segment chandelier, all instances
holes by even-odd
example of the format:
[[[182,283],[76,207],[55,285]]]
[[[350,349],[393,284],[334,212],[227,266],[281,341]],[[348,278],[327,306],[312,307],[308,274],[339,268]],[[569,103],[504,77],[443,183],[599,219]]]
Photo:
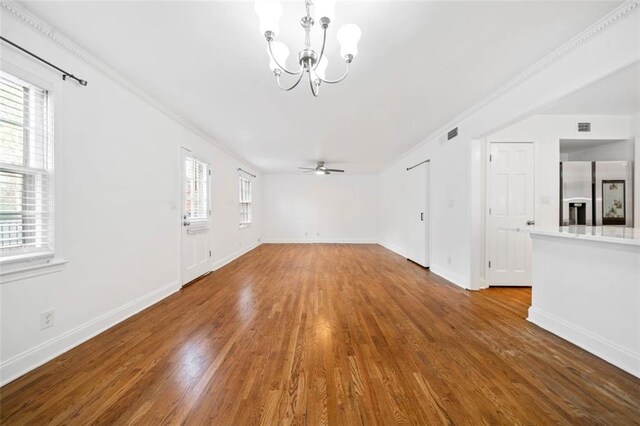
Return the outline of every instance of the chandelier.
[[[357,45],[361,35],[361,29],[355,24],[345,24],[337,31],[337,39],[340,44],[340,53],[346,64],[346,69],[343,75],[335,80],[326,79],[326,69],[328,65],[328,60],[325,54],[325,48],[328,28],[335,16],[334,12],[336,0],[305,0],[306,16],[302,17],[300,23],[305,33],[304,48],[298,52],[299,70],[290,70],[286,68],[286,60],[289,55],[289,50],[285,44],[274,40],[279,31],[279,21],[282,14],[282,5],[280,0],[256,0],[255,9],[260,21],[260,30],[265,36],[267,43],[267,50],[270,60],[270,67],[276,79],[278,87],[285,91],[290,91],[298,85],[306,74],[308,77],[311,90],[314,96],[317,97],[322,83],[333,84],[340,82],[347,77],[351,63],[358,52]],[[320,18],[320,26],[323,31],[322,45],[318,54],[311,46],[311,30],[315,22],[311,13],[312,7],[315,16]],[[295,82],[288,87],[282,86],[281,79],[283,73],[294,76]]]

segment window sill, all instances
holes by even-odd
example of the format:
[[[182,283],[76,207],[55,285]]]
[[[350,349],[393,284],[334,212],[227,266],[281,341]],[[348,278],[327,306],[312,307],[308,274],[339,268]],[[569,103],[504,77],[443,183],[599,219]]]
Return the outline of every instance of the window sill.
[[[8,265],[3,265],[0,271],[0,284],[16,281],[42,275],[58,272],[62,271],[67,261],[62,259],[50,259],[49,261],[27,265],[19,264],[14,267],[5,267]]]

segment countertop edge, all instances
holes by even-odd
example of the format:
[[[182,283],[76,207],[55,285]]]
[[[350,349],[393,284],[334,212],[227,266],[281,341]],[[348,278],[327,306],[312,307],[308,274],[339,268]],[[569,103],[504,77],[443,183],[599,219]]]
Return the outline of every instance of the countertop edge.
[[[567,231],[544,229],[535,229],[535,228],[529,231],[533,239],[536,236],[541,236],[554,237],[566,239],[572,239],[586,241],[591,241],[609,243],[629,246],[640,247],[640,238],[627,238],[611,236],[593,235],[583,234]]]

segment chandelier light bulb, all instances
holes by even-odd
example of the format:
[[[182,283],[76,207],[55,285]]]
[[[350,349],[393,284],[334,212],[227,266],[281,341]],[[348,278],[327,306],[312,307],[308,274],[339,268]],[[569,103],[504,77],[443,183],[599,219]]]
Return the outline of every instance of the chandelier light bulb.
[[[320,60],[316,69],[315,70],[316,75],[323,80],[326,79],[326,69],[328,65],[328,60],[326,56],[323,56]]]
[[[358,43],[361,37],[361,30],[357,25],[353,24],[346,24],[341,27],[338,31],[336,37],[341,47],[341,56],[345,59],[348,55],[352,55],[353,57],[357,56],[358,50]]]
[[[273,59],[269,54],[270,60],[269,68],[273,71],[281,68],[278,64],[279,63],[282,67],[286,66],[286,61],[290,53],[288,47],[284,43],[277,41],[273,41],[271,44],[271,51],[273,55]],[[267,46],[267,53],[269,53],[269,46]]]
[[[288,69],[286,62],[290,52],[286,45],[276,40],[276,34],[279,30],[278,22],[282,14],[283,8],[280,0],[256,0],[255,9],[260,19],[260,29],[267,43],[267,50],[270,61],[269,66],[272,71],[279,89],[288,92],[297,87],[305,77],[309,79],[309,87],[314,97],[318,97],[321,86],[326,85],[332,85],[342,82],[349,74],[351,65],[358,52],[357,46],[361,36],[361,30],[357,25],[349,24],[342,27],[337,33],[337,40],[341,47],[341,54],[345,61],[343,74],[339,77],[331,80],[326,78],[326,70],[329,62],[324,50],[327,46],[327,36],[330,23],[335,17],[335,5],[338,0],[304,0],[306,14],[298,21],[304,33],[303,43],[300,49],[295,51],[296,67]],[[312,46],[311,32],[316,22],[322,31],[322,46]]]
[[[260,30],[263,36],[265,32],[270,31],[275,34],[279,34],[279,22],[283,12],[283,8],[280,0],[255,0],[255,10],[259,18],[260,24]]]
[[[315,18],[319,20],[321,18],[325,17],[329,19],[329,20],[333,22],[335,18],[335,8],[336,0],[314,0],[314,14]]]

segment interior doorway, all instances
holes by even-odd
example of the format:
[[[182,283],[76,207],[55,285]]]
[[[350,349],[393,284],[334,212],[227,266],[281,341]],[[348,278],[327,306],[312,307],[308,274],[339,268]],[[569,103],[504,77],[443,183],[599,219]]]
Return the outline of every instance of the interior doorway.
[[[489,160],[487,170],[487,201],[488,213],[486,222],[487,248],[487,280],[489,286],[531,286],[531,242],[528,229],[534,225],[534,143],[501,143],[494,142],[489,144]]]
[[[407,185],[407,192],[410,196],[409,206],[407,219],[408,227],[408,236],[407,255],[408,259],[424,267],[430,267],[430,162],[428,160],[407,169],[408,174]]]

